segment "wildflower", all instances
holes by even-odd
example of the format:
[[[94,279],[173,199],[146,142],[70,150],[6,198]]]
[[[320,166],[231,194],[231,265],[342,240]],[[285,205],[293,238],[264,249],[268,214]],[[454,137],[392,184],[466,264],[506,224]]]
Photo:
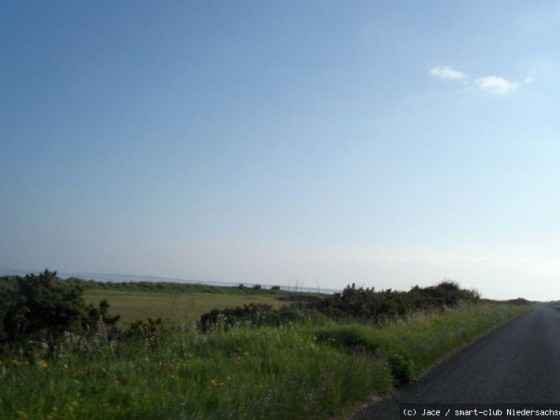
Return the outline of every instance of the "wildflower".
[[[210,382],[210,384],[211,386],[216,388],[221,386],[222,384],[223,383],[219,383],[216,379],[212,379]]]
[[[43,360],[41,362],[41,366],[43,369],[47,369],[49,367],[49,363],[47,361]]]

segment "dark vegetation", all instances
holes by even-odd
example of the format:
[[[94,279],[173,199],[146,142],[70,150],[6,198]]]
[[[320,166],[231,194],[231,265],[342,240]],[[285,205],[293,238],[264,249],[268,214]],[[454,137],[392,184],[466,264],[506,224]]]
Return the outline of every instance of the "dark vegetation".
[[[524,298],[515,298],[517,299],[512,299],[504,301],[503,303],[517,305],[531,305],[535,303]]]
[[[40,341],[52,344],[66,332],[86,335],[94,330],[101,324],[107,327],[114,327],[120,316],[110,316],[108,312],[110,305],[106,300],[102,300],[97,307],[86,303],[83,297],[83,288],[79,282],[62,280],[56,277],[56,272],[45,271],[37,275],[31,274],[24,277],[14,276],[2,278],[0,290],[0,344],[22,344],[30,341]]]
[[[238,323],[249,323],[253,325],[280,325],[300,319],[310,315],[323,316],[339,321],[360,321],[381,325],[387,322],[407,317],[419,311],[441,311],[447,308],[455,307],[462,303],[475,303],[481,298],[476,291],[461,289],[457,283],[445,281],[437,285],[423,288],[416,286],[407,292],[389,290],[377,291],[373,288],[358,288],[353,284],[345,288],[342,292],[321,297],[313,296],[287,296],[282,299],[292,304],[276,309],[269,305],[247,305],[233,309],[214,310],[202,316],[199,324],[202,330],[206,331],[216,325],[229,327]]]
[[[255,326],[262,326],[266,325],[273,326],[278,326],[304,319],[305,313],[304,308],[295,306],[283,306],[279,309],[275,309],[272,305],[266,304],[255,304],[251,303],[237,308],[220,310],[215,309],[210,312],[205,314],[200,318],[199,325],[200,329],[205,332],[215,327],[228,328],[240,323]]]
[[[350,319],[372,322],[378,324],[406,317],[415,312],[422,311],[431,311],[454,307],[461,303],[473,303],[478,301],[480,297],[478,292],[462,289],[455,282],[445,281],[437,285],[423,288],[416,286],[407,292],[389,290],[377,291],[373,288],[356,288],[355,283],[345,288],[342,293],[336,293],[330,297],[317,302],[312,306],[316,309],[330,317],[338,320],[352,318]]]

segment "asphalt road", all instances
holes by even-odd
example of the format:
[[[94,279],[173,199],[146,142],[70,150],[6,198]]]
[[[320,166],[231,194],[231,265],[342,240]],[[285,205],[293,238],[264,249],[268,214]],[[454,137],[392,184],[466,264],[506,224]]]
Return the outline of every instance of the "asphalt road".
[[[552,403],[560,403],[560,311],[549,307],[539,307],[529,313],[509,323],[460,352],[414,383],[403,386],[398,394],[370,406],[356,418],[361,419],[399,419],[401,403],[475,403],[504,404],[519,403],[527,404]]]

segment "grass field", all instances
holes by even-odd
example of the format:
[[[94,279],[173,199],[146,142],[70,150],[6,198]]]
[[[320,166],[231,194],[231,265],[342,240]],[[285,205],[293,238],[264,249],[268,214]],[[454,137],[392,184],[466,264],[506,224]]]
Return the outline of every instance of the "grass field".
[[[194,288],[188,292],[180,291],[176,292],[162,291],[129,291],[105,289],[87,289],[84,295],[87,302],[96,304],[102,299],[107,299],[111,306],[111,313],[121,315],[121,322],[126,323],[139,319],[145,319],[149,317],[155,319],[160,317],[174,322],[195,321],[203,314],[213,309],[220,309],[236,307],[251,303],[259,303],[270,304],[277,308],[283,303],[277,299],[285,293],[262,291],[252,293],[251,291],[239,292],[234,288],[229,291],[218,290],[214,291],[199,291]]]

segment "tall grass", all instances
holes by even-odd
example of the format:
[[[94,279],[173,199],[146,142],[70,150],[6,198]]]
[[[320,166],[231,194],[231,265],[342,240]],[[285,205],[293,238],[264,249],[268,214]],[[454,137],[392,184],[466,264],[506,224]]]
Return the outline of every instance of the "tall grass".
[[[390,364],[394,379],[397,384],[408,382],[418,377],[446,357],[512,319],[530,310],[530,306],[518,306],[487,304],[479,304],[465,306],[442,313],[417,313],[405,320],[400,320],[381,328],[375,328],[359,323],[354,323],[319,329],[318,336],[333,346],[347,351],[362,350],[383,356]]]
[[[339,409],[356,397],[363,398],[370,389],[389,390],[391,385],[385,362],[365,356],[356,357],[316,343],[306,330],[298,327],[253,329],[243,328],[203,335],[193,330],[166,333],[159,339],[153,337],[141,338],[112,347],[99,342],[74,343],[74,348],[60,348],[56,360],[48,362],[37,359],[29,365],[16,361],[4,361],[1,397],[3,414],[26,413],[38,417],[59,413],[64,417],[80,416],[91,418],[129,417],[135,418],[284,418],[296,413],[302,416],[321,416]]]
[[[381,328],[360,324],[340,324],[330,321],[301,323],[278,328],[266,327],[258,328],[240,327],[203,334],[190,326],[108,341],[101,330],[94,339],[68,335],[54,351],[37,345],[33,355],[12,354],[0,365],[0,418],[172,418],[316,418],[339,414],[374,395],[390,392],[397,382],[399,359],[403,369],[412,364],[415,375],[427,369],[450,352],[521,313],[524,309],[497,305],[474,305],[438,314],[421,315]]]

